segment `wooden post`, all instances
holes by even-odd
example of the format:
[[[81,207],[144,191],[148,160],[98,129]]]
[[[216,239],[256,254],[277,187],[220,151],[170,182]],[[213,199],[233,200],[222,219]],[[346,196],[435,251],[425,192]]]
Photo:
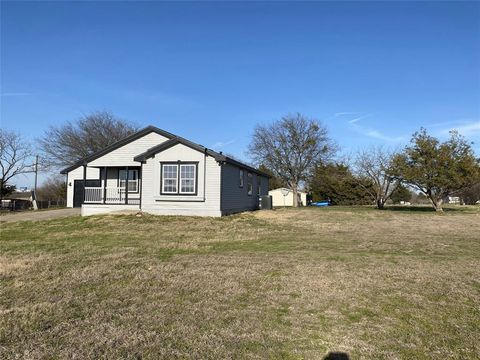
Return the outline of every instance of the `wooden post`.
[[[38,176],[38,165],[39,157],[40,156],[36,155],[35,168],[35,179],[34,186],[35,196],[37,193]]]
[[[104,173],[103,188],[103,204],[107,203],[106,202],[107,188],[107,168],[105,165],[104,169]]]
[[[125,204],[128,205],[128,181],[129,175],[128,177],[129,169],[127,165],[126,167],[126,173],[125,190]]]

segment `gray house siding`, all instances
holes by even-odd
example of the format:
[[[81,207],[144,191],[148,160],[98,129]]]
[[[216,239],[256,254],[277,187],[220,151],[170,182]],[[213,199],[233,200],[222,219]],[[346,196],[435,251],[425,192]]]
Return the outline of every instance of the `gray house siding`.
[[[261,195],[268,195],[269,191],[269,180],[267,177],[263,176],[259,176],[261,183]]]
[[[264,195],[268,194],[268,178],[258,175],[243,168],[243,187],[240,186],[240,171],[242,168],[227,163],[222,165],[221,172],[222,176],[221,183],[221,208],[223,216],[233,213],[258,209],[259,202],[258,187],[260,185],[260,195]],[[252,176],[251,179],[253,187],[251,195],[248,195],[248,184],[249,180],[248,176],[249,172]]]

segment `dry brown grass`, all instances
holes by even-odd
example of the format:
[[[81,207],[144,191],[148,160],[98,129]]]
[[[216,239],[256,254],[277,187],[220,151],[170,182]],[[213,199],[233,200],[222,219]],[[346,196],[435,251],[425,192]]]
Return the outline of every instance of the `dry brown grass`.
[[[472,208],[438,214],[421,211],[376,211],[367,207],[265,211],[214,219],[204,218],[111,216],[61,219],[38,223],[18,223],[2,225],[0,248],[0,358],[276,358],[322,359],[329,351],[344,351],[353,359],[413,359],[478,358],[480,353],[480,210]]]

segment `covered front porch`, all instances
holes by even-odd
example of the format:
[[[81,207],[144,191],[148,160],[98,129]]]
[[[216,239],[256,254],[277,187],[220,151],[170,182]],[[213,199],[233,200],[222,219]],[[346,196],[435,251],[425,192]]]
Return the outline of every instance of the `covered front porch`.
[[[84,166],[84,177],[80,180],[75,180],[74,189],[74,206],[93,205],[135,205],[137,210],[140,208],[141,198],[141,167],[104,167],[98,168],[98,179],[87,179],[87,166]]]

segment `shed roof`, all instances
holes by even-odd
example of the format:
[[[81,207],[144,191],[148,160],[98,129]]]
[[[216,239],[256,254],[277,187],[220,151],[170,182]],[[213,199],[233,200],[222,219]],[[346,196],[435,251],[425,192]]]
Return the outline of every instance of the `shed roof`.
[[[30,201],[32,195],[31,191],[22,192],[20,191],[15,191],[3,197],[3,199],[8,200],[26,200]]]
[[[282,187],[274,189],[273,189],[268,192],[277,191],[281,191],[282,189],[287,190],[291,192],[293,192],[293,190],[288,188]],[[299,189],[298,193],[306,194],[308,193],[304,191],[300,191]]]

